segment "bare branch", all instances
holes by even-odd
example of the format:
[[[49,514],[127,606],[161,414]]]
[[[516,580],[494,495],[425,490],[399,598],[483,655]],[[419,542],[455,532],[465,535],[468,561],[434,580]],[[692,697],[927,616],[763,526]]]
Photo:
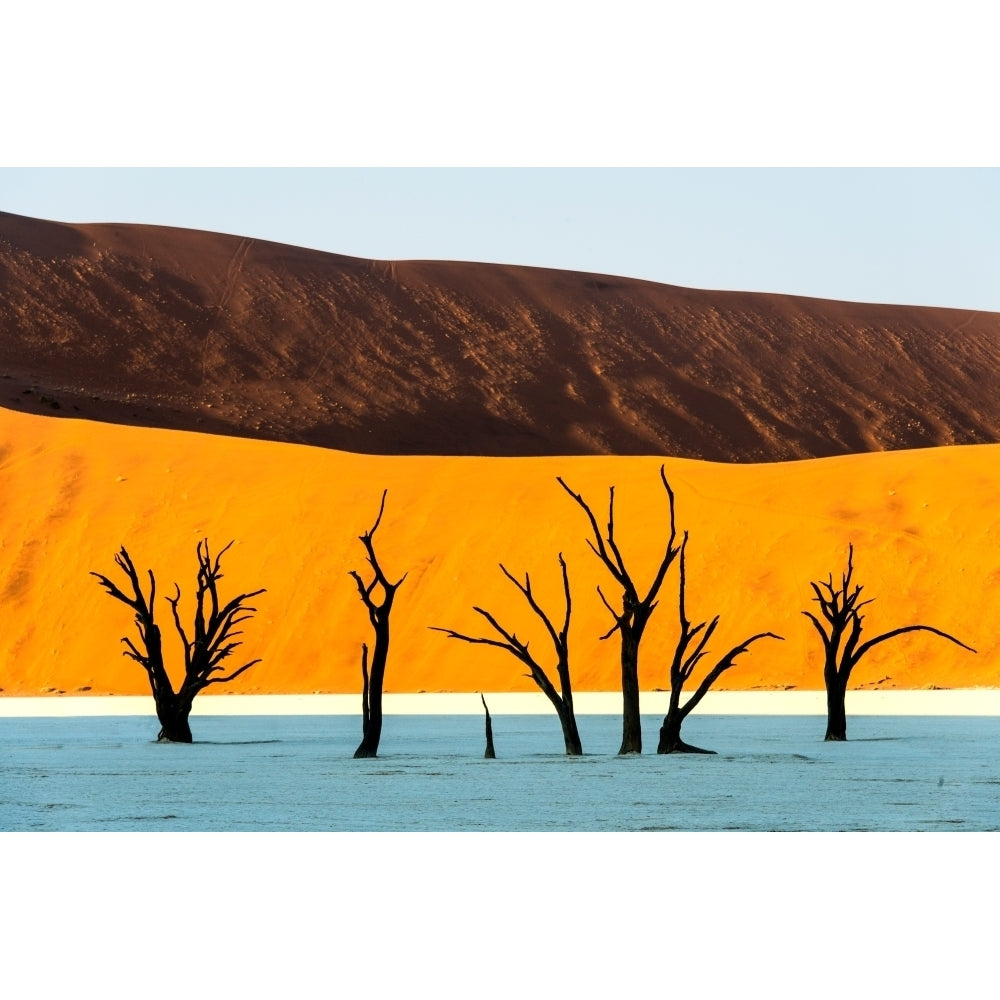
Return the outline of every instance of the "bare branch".
[[[594,537],[594,541],[587,541],[591,548],[602,561],[621,586],[626,586],[626,581],[619,566],[613,561],[609,555],[595,516],[593,512],[581,495],[573,492],[561,477],[557,477],[557,481],[568,494],[582,509],[590,522]],[[613,526],[613,486],[611,492],[611,515],[609,519]]]
[[[109,595],[131,607],[136,609],[136,599],[128,597],[107,577],[95,572],[90,572],[89,575],[94,576],[107,591]]]
[[[821,637],[825,648],[829,649],[831,641],[831,637],[825,631],[816,617],[809,612],[803,610],[802,614],[808,617]]]
[[[384,489],[382,496],[378,515],[372,528],[358,538],[365,548],[368,561],[375,575],[375,579],[388,594],[395,590],[405,579],[406,574],[395,584],[391,584],[381,568],[374,549],[373,538],[381,522],[385,507],[388,489]],[[374,586],[374,582],[367,590],[370,595]]]
[[[685,650],[691,641],[704,630],[694,650],[688,657],[680,668],[681,681],[686,681],[692,674],[695,666],[706,654],[705,647],[716,629],[720,618],[717,614],[710,624],[703,622],[688,630],[682,632],[683,643],[681,648]]]
[[[665,475],[665,468],[661,465],[660,474],[661,480],[668,495],[670,518],[670,532],[661,562],[643,604],[650,606],[661,586],[667,570],[677,556],[680,550],[674,547],[674,543],[676,536],[675,513],[675,497]]]
[[[387,495],[387,488],[383,490],[379,511],[374,524],[367,534],[370,539],[376,532],[380,524],[384,512]]]
[[[225,683],[234,679],[253,666],[262,661],[259,658],[249,662],[231,674],[224,677],[214,678],[206,680],[203,686],[207,686],[216,683]]]
[[[493,615],[484,609],[477,606],[472,609],[484,618],[494,629],[499,634],[514,648],[524,650],[526,653],[528,647],[528,643],[522,643],[517,638],[515,633],[509,632],[499,623]]]
[[[523,586],[501,563],[500,568],[503,573],[523,595],[532,610],[541,621],[549,634],[554,645],[558,649],[560,645],[560,637],[555,630],[549,618],[537,603],[532,592],[529,575],[525,572],[525,582]],[[560,553],[560,560],[565,575],[565,564]]]
[[[861,637],[863,630],[863,617],[855,613],[850,618],[851,630],[841,652],[841,666],[849,672],[856,661],[855,656],[855,649]]]
[[[927,631],[942,637],[971,652],[976,653],[977,651],[951,635],[934,627],[919,624],[901,627],[873,638],[859,647],[853,658],[855,662],[861,659],[868,650],[878,644],[901,634],[914,631]]]
[[[624,615],[620,615],[608,601],[599,585],[597,591],[602,601],[615,620],[615,624],[604,635],[600,636],[600,640],[605,640],[615,633],[621,626]]]
[[[565,615],[563,627],[560,633],[561,640],[564,647],[568,645],[568,633],[569,629],[572,605],[570,587],[568,575],[568,569],[562,553],[560,552],[557,557],[561,567],[563,582],[565,605]]]
[[[686,597],[686,549],[688,541],[688,532],[685,530],[680,550],[679,577],[678,597],[679,611],[679,621],[683,632],[687,627],[689,623],[687,618],[685,605]]]
[[[146,667],[148,663],[148,657],[140,653],[132,641],[127,637],[122,637],[121,642],[127,647],[127,651],[122,654],[131,658]]]
[[[176,593],[173,598],[167,596],[167,601],[171,606],[172,614],[176,630],[181,638],[183,645],[185,660],[185,673],[191,668],[191,644],[188,639],[180,620],[178,609],[178,603],[180,599],[181,593],[179,586],[175,584]]]
[[[627,587],[631,585],[624,563],[622,555],[614,539],[614,500],[615,486],[609,487],[609,508],[607,532],[607,542],[615,558],[616,563],[621,576],[620,581],[622,585]]]
[[[444,627],[428,626],[430,630],[438,631],[443,633],[449,637],[474,644],[483,644],[492,646],[513,652],[517,655],[517,650],[512,647],[510,643],[486,637],[473,637]]]
[[[762,632],[752,636],[730,650],[718,661],[716,665],[703,680],[696,691],[681,709],[681,717],[684,718],[695,708],[718,678],[727,670],[733,666],[736,658],[749,650],[750,646],[757,641],[768,637],[783,641],[783,637],[771,632]]]

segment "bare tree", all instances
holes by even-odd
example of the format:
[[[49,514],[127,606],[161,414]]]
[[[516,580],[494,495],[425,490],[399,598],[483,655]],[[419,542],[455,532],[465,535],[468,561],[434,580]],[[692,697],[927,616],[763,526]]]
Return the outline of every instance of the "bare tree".
[[[697,664],[707,655],[706,645],[714,634],[720,619],[717,614],[709,623],[704,621],[693,625],[686,615],[686,549],[689,535],[685,532],[680,552],[679,603],[680,632],[670,669],[671,692],[668,710],[659,734],[657,754],[667,754],[676,752],[710,754],[715,752],[687,745],[681,738],[681,726],[688,715],[701,701],[711,687],[725,671],[732,667],[737,657],[746,652],[753,643],[764,638],[784,639],[774,633],[764,632],[753,635],[728,651],[705,676],[695,691],[682,706],[680,700],[684,685],[690,678]]]
[[[382,708],[382,691],[390,638],[390,615],[396,591],[405,579],[406,574],[395,583],[390,582],[380,566],[374,548],[373,539],[383,516],[387,493],[384,489],[378,515],[372,528],[359,537],[366,551],[369,564],[374,576],[367,585],[358,572],[353,570],[349,573],[355,581],[361,598],[368,612],[375,634],[375,639],[369,672],[367,644],[363,644],[361,665],[363,681],[362,707],[363,711],[363,738],[354,755],[355,759],[376,757],[381,735],[383,717]],[[374,594],[377,588],[381,588],[381,601],[376,601]]]
[[[501,639],[474,637],[445,628],[431,627],[453,638],[470,643],[487,645],[506,650],[528,667],[530,677],[548,698],[557,712],[562,728],[567,756],[582,755],[582,748],[573,706],[573,697],[569,663],[568,636],[571,613],[571,600],[567,566],[560,552],[558,559],[561,567],[565,600],[565,614],[562,628],[557,632],[551,620],[537,602],[532,591],[529,574],[525,573],[523,585],[501,564],[499,568],[521,593],[534,613],[543,623],[552,641],[556,655],[556,670],[560,687],[558,691],[546,672],[529,650],[529,644],[518,639],[515,633],[504,628],[491,613],[477,606],[473,609],[492,626]]]
[[[232,541],[213,559],[206,539],[197,544],[198,567],[195,617],[190,640],[182,625],[178,609],[181,592],[177,584],[175,597],[168,597],[175,627],[183,644],[185,674],[180,688],[175,692],[164,665],[160,628],[154,621],[155,580],[153,570],[148,570],[149,596],[144,595],[134,564],[124,546],[114,559],[129,581],[131,595],[122,590],[107,577],[97,573],[92,573],[111,596],[133,609],[141,650],[128,636],[121,639],[127,648],[124,654],[139,663],[147,673],[161,729],[158,735],[158,741],[191,743],[189,716],[195,696],[207,686],[231,681],[260,661],[255,659],[222,677],[222,663],[242,643],[234,639],[243,633],[236,627],[250,618],[257,610],[246,603],[261,593],[263,589],[241,594],[222,605],[218,593],[218,582],[222,577],[221,560]]]
[[[600,638],[607,639],[617,631],[620,636],[620,653],[623,705],[623,737],[619,754],[641,753],[642,745],[639,697],[638,662],[639,647],[645,628],[656,605],[656,598],[668,569],[681,550],[675,545],[676,535],[674,508],[674,495],[661,465],[660,476],[669,501],[669,535],[660,564],[644,597],[640,597],[639,592],[625,564],[615,538],[614,513],[614,485],[610,489],[609,511],[606,535],[602,536],[593,512],[581,495],[573,492],[560,476],[556,478],[559,483],[587,515],[594,536],[587,542],[621,588],[620,611],[613,607],[598,586],[598,593],[615,620],[613,627]]]
[[[839,587],[835,588],[832,573],[826,582],[810,582],[821,613],[830,628],[828,632],[816,616],[807,610],[802,612],[812,623],[822,640],[824,649],[824,678],[827,694],[828,722],[825,741],[846,741],[846,718],[845,699],[847,686],[853,669],[867,652],[880,643],[905,633],[915,631],[927,631],[940,636],[972,652],[977,652],[953,636],[936,628],[921,624],[909,625],[894,629],[861,643],[864,618],[859,611],[875,599],[859,600],[863,586],[852,584],[853,572],[853,543],[849,547],[848,564]]]

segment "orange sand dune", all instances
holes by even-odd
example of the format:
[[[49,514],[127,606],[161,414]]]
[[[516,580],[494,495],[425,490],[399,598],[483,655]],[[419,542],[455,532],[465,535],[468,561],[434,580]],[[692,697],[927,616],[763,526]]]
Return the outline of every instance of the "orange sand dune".
[[[674,455],[718,461],[759,462],[916,447],[1000,442],[1000,314],[836,302],[790,296],[695,290],[637,280],[535,268],[470,263],[369,261],[226,235],[150,226],[61,224],[0,214],[0,407],[38,413],[307,443],[371,454],[555,455],[570,454]]]
[[[310,447],[0,412],[0,609],[0,685],[8,695],[46,692],[145,693],[142,669],[121,655],[120,637],[133,629],[129,612],[102,592],[88,571],[115,572],[113,553],[124,542],[140,568],[154,567],[162,596],[176,580],[190,600],[196,542],[206,535],[216,548],[235,537],[222,586],[243,591],[265,585],[257,617],[245,626],[245,654],[264,661],[220,692],[350,692],[360,690],[359,645],[370,636],[367,618],[347,571],[364,566],[358,535],[372,524],[383,488],[388,488],[387,508],[375,543],[391,577],[408,576],[397,594],[387,691],[534,690],[515,660],[503,652],[456,642],[428,629],[433,624],[475,633],[483,625],[471,606],[486,606],[543,655],[547,643],[519,596],[496,568],[501,560],[516,574],[529,570],[541,603],[559,613],[558,551],[566,555],[575,597],[570,651],[578,690],[614,690],[618,684],[617,648],[597,639],[610,623],[594,587],[614,588],[587,547],[584,517],[554,481],[560,474],[605,516],[608,486],[615,483],[620,544],[641,585],[648,581],[662,549],[668,507],[658,479],[659,459],[610,457],[492,459],[359,456]],[[724,679],[723,687],[821,687],[819,649],[802,609],[808,606],[810,580],[843,567],[848,542],[855,543],[858,578],[876,601],[867,611],[870,627],[880,631],[917,620],[951,631],[980,651],[975,656],[929,634],[905,636],[878,648],[855,675],[857,687],[1000,686],[1000,445],[983,445],[841,457],[785,464],[734,466],[667,458],[666,469],[677,494],[678,525],[689,530],[689,615],[697,620],[719,612],[718,653],[758,630],[774,630],[787,640],[760,642]],[[646,690],[665,686],[667,657],[676,630],[674,569],[643,645],[640,680]],[[159,613],[174,666],[177,652],[166,603],[159,597]]]

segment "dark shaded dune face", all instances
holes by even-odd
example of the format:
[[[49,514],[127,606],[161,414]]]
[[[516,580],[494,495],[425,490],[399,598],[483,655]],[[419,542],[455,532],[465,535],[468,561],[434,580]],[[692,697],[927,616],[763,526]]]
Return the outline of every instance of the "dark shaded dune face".
[[[64,225],[0,214],[0,404],[17,410],[307,443],[371,454],[535,455],[652,454],[738,462],[774,461],[860,452],[1000,440],[1000,315],[914,307],[854,304],[773,295],[707,291],[571,272],[472,263],[367,261],[232,236],[157,227],[118,225]]]

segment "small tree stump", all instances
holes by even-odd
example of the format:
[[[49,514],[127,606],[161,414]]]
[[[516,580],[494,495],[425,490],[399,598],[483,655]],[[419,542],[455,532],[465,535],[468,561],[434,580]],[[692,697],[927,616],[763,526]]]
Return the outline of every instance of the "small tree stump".
[[[481,699],[485,712],[485,723],[486,747],[484,759],[495,759],[496,755],[495,751],[490,713],[483,694],[481,692]]]

